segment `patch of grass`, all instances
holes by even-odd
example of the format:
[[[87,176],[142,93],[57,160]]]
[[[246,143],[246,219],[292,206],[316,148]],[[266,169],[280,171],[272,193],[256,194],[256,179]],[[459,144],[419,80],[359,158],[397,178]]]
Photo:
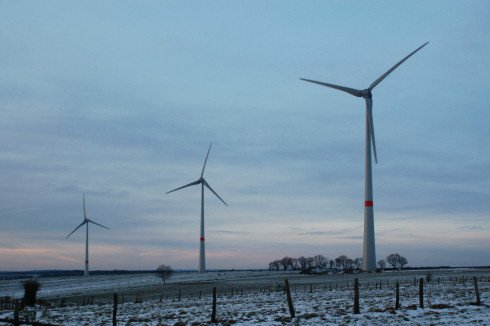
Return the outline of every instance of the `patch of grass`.
[[[435,304],[430,306],[431,309],[445,309],[452,308],[452,306],[447,304]]]
[[[299,317],[303,319],[309,319],[313,318],[320,317],[320,315],[316,313],[306,313],[308,314],[304,314],[300,316]]]
[[[370,312],[375,312],[382,313],[386,312],[394,314],[396,313],[396,309],[395,311],[394,307],[388,307],[384,308],[372,308],[367,311]]]

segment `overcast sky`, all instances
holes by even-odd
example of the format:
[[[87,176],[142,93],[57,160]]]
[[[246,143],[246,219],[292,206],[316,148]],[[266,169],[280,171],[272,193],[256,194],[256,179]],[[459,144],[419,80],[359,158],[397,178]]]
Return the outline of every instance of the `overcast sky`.
[[[373,93],[378,162],[373,168],[377,260],[395,251],[407,257],[410,265],[490,265],[490,153],[489,148],[490,2],[484,1],[231,1],[0,1],[0,270],[53,269],[83,269],[85,233],[81,230],[64,239],[83,219],[82,196],[85,192],[88,217],[112,230],[91,227],[90,269],[152,269],[165,262],[175,268],[198,268],[200,192],[199,186],[164,195],[167,191],[198,179],[209,143],[213,143],[204,177],[230,206],[226,207],[208,191],[205,193],[207,268],[266,268],[270,261],[287,255],[295,257],[322,254],[331,259],[343,254],[353,258],[362,256],[364,185],[364,101],[339,91],[300,81],[300,77],[364,89],[384,72],[426,41],[431,42],[378,85]]]

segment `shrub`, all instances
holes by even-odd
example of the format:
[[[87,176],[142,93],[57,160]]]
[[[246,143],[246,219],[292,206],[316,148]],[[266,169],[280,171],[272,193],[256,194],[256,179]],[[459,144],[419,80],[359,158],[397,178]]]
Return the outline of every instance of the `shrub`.
[[[37,291],[41,288],[41,284],[35,279],[31,279],[27,280],[22,282],[22,283],[24,290],[24,291],[23,305],[31,306],[31,307],[35,305],[36,301]]]

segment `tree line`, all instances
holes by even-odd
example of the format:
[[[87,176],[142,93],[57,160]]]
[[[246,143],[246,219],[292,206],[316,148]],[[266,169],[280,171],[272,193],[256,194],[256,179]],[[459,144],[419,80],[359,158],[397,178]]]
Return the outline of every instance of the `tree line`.
[[[362,258],[359,257],[352,259],[343,254],[334,259],[330,259],[320,254],[317,255],[312,257],[303,257],[295,258],[287,256],[281,259],[275,260],[269,263],[269,271],[299,271],[306,274],[318,274],[330,272],[337,272],[341,271],[347,273],[362,269]],[[382,259],[378,261],[378,268],[381,270],[385,269],[387,263],[391,265],[393,269],[399,268],[403,269],[408,263],[407,259],[397,253],[392,253],[386,257],[386,261]]]

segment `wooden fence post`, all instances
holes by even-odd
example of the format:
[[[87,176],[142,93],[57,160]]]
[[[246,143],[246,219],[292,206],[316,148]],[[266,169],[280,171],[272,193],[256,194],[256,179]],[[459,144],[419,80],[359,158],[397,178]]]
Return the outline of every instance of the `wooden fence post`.
[[[424,279],[422,278],[420,278],[419,283],[419,304],[420,308],[424,308],[423,296],[424,288]]]
[[[14,316],[13,325],[16,326],[20,326],[19,316],[20,304],[18,300],[16,300],[15,305]]]
[[[479,289],[478,288],[477,278],[475,275],[473,278],[475,291],[476,297],[476,303],[477,305],[481,305]]]
[[[113,313],[113,317],[112,322],[113,326],[117,326],[117,313],[118,297],[117,293],[114,293],[114,298]]]
[[[217,322],[216,317],[216,287],[213,287],[213,295],[212,308],[212,312],[211,321],[212,323],[216,323]]]
[[[354,314],[358,314],[360,313],[359,304],[359,282],[358,278],[355,278],[354,283]]]
[[[399,309],[400,308],[399,295],[399,283],[397,279],[396,284],[396,296],[395,305],[395,309]]]
[[[287,297],[288,305],[291,317],[291,318],[295,318],[295,312],[291,296],[290,290],[289,283],[287,279],[285,279],[285,285]]]

